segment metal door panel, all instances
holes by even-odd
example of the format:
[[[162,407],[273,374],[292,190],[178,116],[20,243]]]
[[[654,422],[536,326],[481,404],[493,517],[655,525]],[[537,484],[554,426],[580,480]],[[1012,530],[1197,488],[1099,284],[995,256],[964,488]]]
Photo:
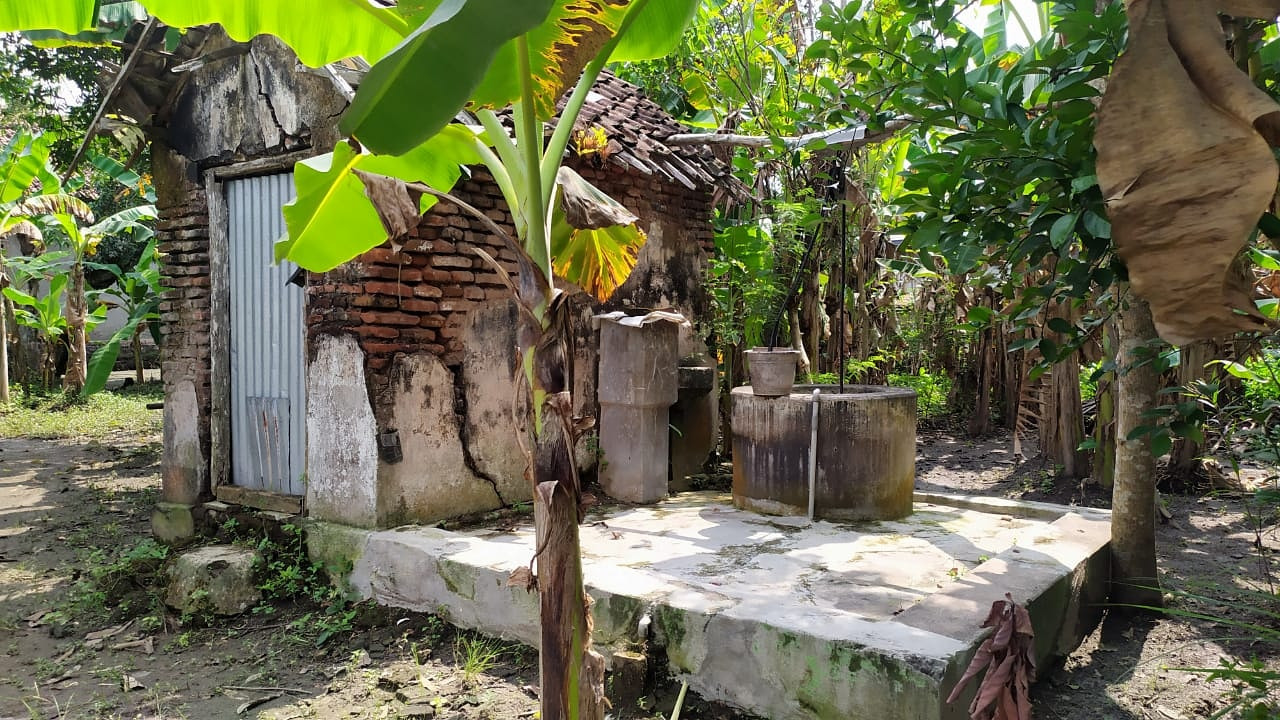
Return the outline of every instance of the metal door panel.
[[[302,288],[287,282],[297,267],[288,262],[272,265],[274,243],[285,231],[281,207],[294,197],[292,174],[288,173],[226,181],[230,283],[231,468],[231,481],[238,486],[296,495],[303,494],[302,477],[305,465],[304,309]]]

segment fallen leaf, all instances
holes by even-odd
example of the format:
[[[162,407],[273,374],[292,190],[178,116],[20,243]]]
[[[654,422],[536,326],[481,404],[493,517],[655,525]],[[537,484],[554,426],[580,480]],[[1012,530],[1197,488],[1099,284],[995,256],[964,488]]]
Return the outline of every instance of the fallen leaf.
[[[87,641],[98,640],[104,640],[115,636],[123,632],[133,624],[133,620],[129,622],[116,626],[97,631],[91,632],[86,634],[84,639]]]
[[[253,699],[241,704],[236,711],[238,715],[243,714],[249,710],[260,705],[271,701],[280,697],[282,693],[277,693]]]
[[[124,691],[129,692],[135,690],[143,690],[147,688],[134,676],[127,674],[123,676],[121,684]]]
[[[507,587],[518,587],[530,591],[537,587],[536,578],[527,566],[522,566],[511,572],[507,582]]]

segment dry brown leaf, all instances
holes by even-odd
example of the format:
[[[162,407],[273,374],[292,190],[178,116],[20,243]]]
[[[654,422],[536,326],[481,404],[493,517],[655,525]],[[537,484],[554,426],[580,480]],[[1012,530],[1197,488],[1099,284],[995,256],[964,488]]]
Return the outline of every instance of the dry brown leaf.
[[[955,702],[974,678],[985,670],[985,674],[969,707],[971,720],[1031,720],[1029,688],[1035,674],[1034,637],[1029,614],[1006,593],[1005,599],[995,602],[981,627],[994,627],[994,631],[982,644],[948,697],[947,703]]]
[[[507,587],[516,587],[524,589],[528,592],[537,588],[536,577],[529,567],[523,566],[513,571],[510,575],[507,582]]]
[[[1216,15],[1196,0],[1135,0],[1127,5],[1130,16],[1129,49],[1116,63],[1099,111],[1095,143],[1098,151],[1097,174],[1110,214],[1117,251],[1126,264],[1134,291],[1150,303],[1158,332],[1169,342],[1180,345],[1241,330],[1257,330],[1265,324],[1252,304],[1251,287],[1233,271],[1233,264],[1274,194],[1278,171],[1270,149],[1254,125],[1255,120],[1265,129],[1277,124],[1279,106],[1243,88],[1222,63],[1228,61]]]
[[[401,237],[417,226],[421,216],[420,203],[420,194],[411,191],[403,180],[359,170],[353,170],[364,186],[365,193],[373,206],[389,238]]]

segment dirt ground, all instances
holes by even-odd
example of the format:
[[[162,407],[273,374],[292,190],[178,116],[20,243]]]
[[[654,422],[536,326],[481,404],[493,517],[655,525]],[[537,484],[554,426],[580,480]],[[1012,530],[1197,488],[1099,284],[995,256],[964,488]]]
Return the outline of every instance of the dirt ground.
[[[82,442],[0,439],[0,718],[403,718],[532,718],[536,709],[536,656],[527,650],[459,632],[435,616],[361,608],[352,628],[316,645],[315,608],[277,604],[272,613],[252,613],[196,628],[158,607],[155,592],[140,586],[102,596],[86,593],[85,575],[144,542],[159,486],[159,438],[148,436]],[[1111,618],[1059,667],[1043,669],[1034,694],[1037,718],[1177,720],[1208,717],[1225,702],[1230,684],[1177,668],[1217,666],[1220,656],[1248,659],[1265,649],[1246,640],[1223,640],[1240,632],[1219,622],[1160,615],[1153,619]],[[1229,599],[1233,588],[1269,589],[1271,553],[1278,545],[1275,519],[1248,512],[1244,492],[1164,497],[1173,519],[1159,528],[1160,562],[1166,584],[1220,598],[1212,602],[1170,594],[1176,608],[1217,617],[1244,617],[1240,602]],[[1053,481],[1049,468],[1015,460],[1006,437],[974,442],[937,432],[921,432],[918,476],[920,488],[1105,506],[1096,488]],[[670,712],[675,689],[666,683],[659,696],[614,710],[617,718],[655,718]],[[690,699],[682,717],[731,720],[742,716]],[[1266,472],[1255,469],[1246,481],[1263,482]]]

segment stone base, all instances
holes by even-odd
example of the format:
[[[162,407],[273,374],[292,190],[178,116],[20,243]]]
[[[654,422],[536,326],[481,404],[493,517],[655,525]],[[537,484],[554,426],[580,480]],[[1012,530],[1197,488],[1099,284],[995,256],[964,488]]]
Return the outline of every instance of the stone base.
[[[234,615],[243,612],[260,600],[262,594],[254,582],[253,571],[257,553],[250,549],[238,546],[209,545],[191,550],[178,556],[171,569],[171,577],[165,598],[166,604],[184,614],[198,614],[207,612],[219,615]]]
[[[194,506],[174,503],[157,502],[153,511],[151,520],[153,536],[161,542],[168,544],[179,544],[194,539],[197,535],[195,526],[194,511]]]
[[[968,698],[949,706],[944,701],[986,632],[979,627],[992,604],[1007,592],[1030,609],[1041,664],[1070,652],[1098,621],[1108,574],[1109,512],[1051,505],[918,494],[915,513],[907,519],[846,525],[793,518],[768,518],[733,508],[726,495],[688,492],[652,507],[603,510],[581,528],[584,572],[594,603],[595,641],[606,654],[647,646],[698,694],[770,718],[949,720],[965,718]],[[431,528],[391,531],[331,531],[320,534],[343,540],[344,554],[355,561],[349,582],[358,594],[387,605],[447,614],[451,622],[537,646],[539,635],[537,594],[506,585],[510,572],[527,564],[534,551],[531,527],[508,532],[450,532]]]

